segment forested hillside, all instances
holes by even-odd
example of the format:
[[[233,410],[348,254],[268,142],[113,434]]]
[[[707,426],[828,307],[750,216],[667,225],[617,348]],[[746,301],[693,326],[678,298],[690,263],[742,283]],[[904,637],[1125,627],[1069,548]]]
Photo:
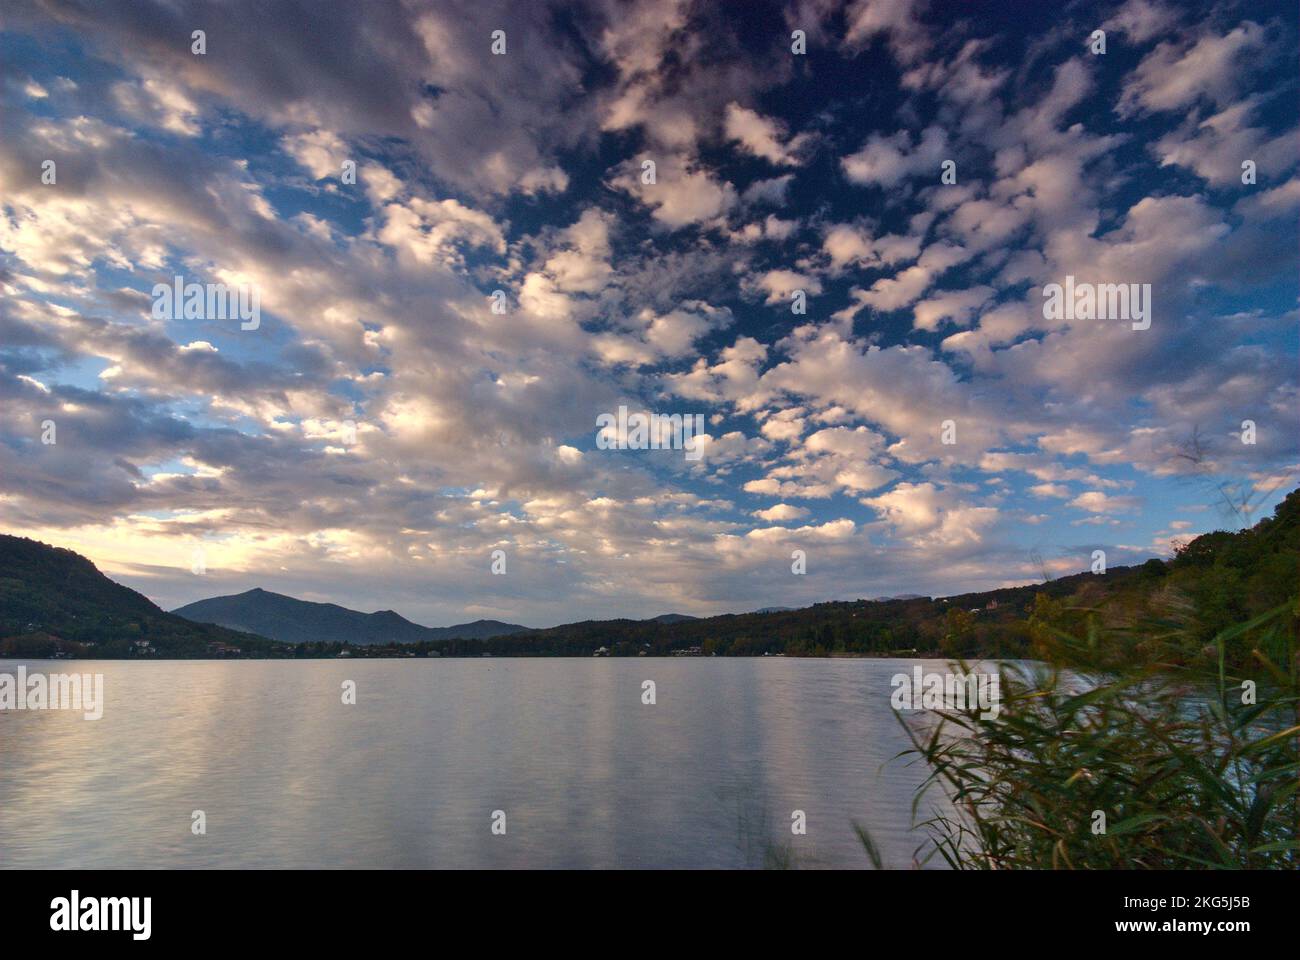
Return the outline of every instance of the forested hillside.
[[[197,624],[161,610],[144,596],[105,577],[89,560],[70,550],[57,548],[29,539],[0,534],[0,656],[43,657],[57,654],[111,658],[133,656],[203,657],[215,655],[275,655],[278,645],[259,637],[209,625]]]

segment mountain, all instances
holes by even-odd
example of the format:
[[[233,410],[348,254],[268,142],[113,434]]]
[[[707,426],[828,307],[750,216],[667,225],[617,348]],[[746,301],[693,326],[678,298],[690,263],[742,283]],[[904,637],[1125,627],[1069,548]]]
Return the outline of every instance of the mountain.
[[[478,640],[528,631],[527,627],[493,620],[480,620],[448,627],[433,628],[415,624],[390,609],[367,614],[330,603],[310,602],[256,588],[243,593],[201,600],[176,609],[173,613],[188,620],[252,632],[286,643],[346,643],[360,645],[412,644],[428,641],[453,640]]]
[[[1180,544],[1172,560],[1151,559],[1138,566],[1111,566],[1103,574],[1081,573],[1049,581],[942,598],[923,596],[819,603],[805,608],[699,618],[670,613],[648,620],[583,621],[536,631],[492,620],[437,629],[415,625],[389,610],[367,615],[331,604],[309,603],[259,590],[195,603],[169,615],[137,593],[110,581],[78,554],[21,538],[0,535],[0,656],[48,656],[55,652],[102,657],[160,655],[178,657],[241,656],[335,656],[343,642],[372,645],[366,656],[589,656],[602,646],[615,656],[703,654],[749,656],[784,653],[793,656],[839,655],[1005,657],[1032,657],[1043,630],[1085,636],[1098,616],[1111,624],[1145,624],[1129,655],[1155,662],[1186,662],[1214,654],[1214,637],[1286,603],[1295,608],[1300,572],[1300,491],[1296,490],[1250,529],[1209,533]],[[1228,664],[1258,662],[1251,636],[1238,630],[1225,652]],[[265,637],[276,636],[317,645],[297,648]],[[209,618],[224,626],[192,622],[177,615]],[[1289,654],[1264,651],[1273,661],[1285,662]],[[392,642],[410,644],[397,650],[374,646]],[[264,634],[235,633],[226,626]]]
[[[142,595],[105,577],[89,560],[72,551],[25,538],[0,534],[0,655],[34,657],[68,654],[108,657],[159,655],[171,657],[201,657],[235,652],[264,655],[278,646],[265,638],[210,625],[198,624],[164,611]]]

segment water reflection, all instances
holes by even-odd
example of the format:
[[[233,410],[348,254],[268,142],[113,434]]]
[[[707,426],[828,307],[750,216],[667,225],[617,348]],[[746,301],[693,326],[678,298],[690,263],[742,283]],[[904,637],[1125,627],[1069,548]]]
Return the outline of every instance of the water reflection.
[[[27,662],[32,671],[90,670],[106,674],[104,718],[91,723],[69,714],[0,712],[0,865],[11,867],[756,867],[792,859],[797,866],[863,867],[868,864],[852,824],[868,828],[890,866],[907,866],[921,838],[909,828],[911,796],[924,771],[890,759],[907,746],[889,703],[891,677],[913,661],[759,659],[537,659],[262,662]],[[507,835],[489,833],[491,811],[506,811]],[[807,836],[791,835],[791,811],[807,813]],[[207,836],[190,834],[193,810],[207,814]],[[357,705],[341,704],[341,683],[356,680]],[[656,681],[657,704],[641,704],[642,680]]]

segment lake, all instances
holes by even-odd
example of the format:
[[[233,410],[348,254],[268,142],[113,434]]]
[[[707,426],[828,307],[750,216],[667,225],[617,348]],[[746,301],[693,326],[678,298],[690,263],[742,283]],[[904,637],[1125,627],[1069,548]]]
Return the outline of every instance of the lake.
[[[854,824],[868,829],[890,867],[907,867],[922,836],[910,828],[912,794],[925,771],[893,757],[908,745],[890,703],[890,678],[919,664],[941,670],[939,661],[781,658],[493,659],[295,661],[23,661],[29,672],[104,674],[105,707],[98,722],[69,711],[0,711],[0,868],[761,868],[773,854],[787,852],[800,867],[868,867]],[[806,813],[807,835],[791,834],[794,810]],[[342,704],[342,683],[356,682],[356,705]],[[195,810],[204,811],[206,835],[190,831]],[[494,810],[504,813],[505,835],[492,833]],[[655,683],[655,704],[641,702],[647,679]],[[0,672],[16,673],[19,661],[0,661]]]

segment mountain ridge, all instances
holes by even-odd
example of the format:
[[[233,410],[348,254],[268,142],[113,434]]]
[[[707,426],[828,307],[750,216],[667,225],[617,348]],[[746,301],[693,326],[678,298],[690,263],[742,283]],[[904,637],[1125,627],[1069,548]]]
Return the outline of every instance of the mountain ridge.
[[[357,634],[326,642],[316,635],[295,645],[165,612],[142,595],[103,576],[90,560],[72,551],[0,533],[0,656],[191,657],[234,656],[295,657],[337,656],[349,649],[362,656],[589,656],[602,648],[616,656],[719,655],[1032,657],[1037,635],[1047,628],[1080,632],[1100,612],[1118,622],[1164,623],[1171,614],[1190,619],[1183,648],[1167,649],[1160,639],[1143,640],[1144,655],[1186,660],[1206,656],[1219,632],[1293,599],[1300,576],[1300,490],[1294,490],[1251,528],[1205,533],[1181,544],[1169,561],[1154,558],[1135,566],[1111,566],[1102,574],[1083,572],[1052,580],[936,598],[921,596],[820,602],[804,608],[698,618],[670,613],[647,619],[589,620],[540,629],[504,624],[514,632],[480,638],[437,636],[440,631],[500,630],[500,621],[483,621],[446,628],[423,628],[388,610],[366,615],[337,605],[295,600],[257,588],[234,596],[280,606],[282,619],[314,606],[387,632],[367,646],[357,646]],[[403,643],[393,637],[394,630],[421,639]],[[1251,655],[1244,647],[1229,652],[1230,658]]]
[[[416,643],[443,640],[477,640],[523,632],[530,629],[521,625],[485,619],[444,627],[429,627],[412,622],[391,609],[366,613],[328,602],[308,601],[256,587],[242,593],[207,598],[173,609],[173,614],[198,623],[209,623],[266,636],[283,643],[346,643],[364,646]]]

